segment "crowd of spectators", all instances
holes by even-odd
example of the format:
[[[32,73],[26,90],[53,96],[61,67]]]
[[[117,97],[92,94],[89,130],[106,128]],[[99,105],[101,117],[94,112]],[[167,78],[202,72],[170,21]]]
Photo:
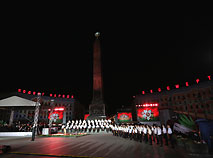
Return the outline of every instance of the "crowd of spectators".
[[[0,126],[0,132],[31,132],[32,130],[32,124],[30,123],[25,123],[17,122],[13,123],[10,127],[8,123],[1,121]]]

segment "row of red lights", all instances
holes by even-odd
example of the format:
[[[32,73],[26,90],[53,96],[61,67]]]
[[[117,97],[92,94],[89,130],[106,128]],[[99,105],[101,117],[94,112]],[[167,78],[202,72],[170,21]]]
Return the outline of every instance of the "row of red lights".
[[[69,98],[67,99],[72,98],[73,100],[74,96],[75,95],[71,95],[59,94],[51,94],[53,93],[49,94],[50,97],[59,98]],[[32,95],[36,95],[40,93],[43,97],[45,95],[44,91],[43,93],[33,91],[29,91],[20,89],[18,89],[18,92],[21,93]]]
[[[146,104],[140,105],[136,105],[136,107],[158,107],[158,104],[156,103],[154,104]]]
[[[181,85],[177,84],[175,86],[176,89],[180,88],[180,86]],[[172,87],[168,86],[166,88],[168,91],[172,89],[170,88]],[[189,83],[187,82],[185,82],[185,86],[188,87],[189,85]],[[196,79],[196,80],[197,85],[200,81],[200,79]],[[160,88],[158,88],[158,92],[161,92],[163,90]],[[211,76],[208,76],[208,79],[211,80]],[[150,93],[153,93],[153,91],[151,88]],[[145,94],[145,91],[142,91],[142,94]]]

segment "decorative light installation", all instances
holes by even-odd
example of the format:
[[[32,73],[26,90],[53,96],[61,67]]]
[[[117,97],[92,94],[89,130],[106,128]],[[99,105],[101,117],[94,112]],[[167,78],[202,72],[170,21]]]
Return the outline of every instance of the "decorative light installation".
[[[19,94],[20,93],[31,95],[34,95],[41,94],[41,96],[44,96],[46,94],[44,92],[40,93],[42,92],[29,91],[20,89],[17,90]],[[57,95],[57,94],[50,93],[49,95],[50,97],[59,98],[65,98],[69,99],[70,98],[74,99],[74,95],[70,95],[60,94]]]

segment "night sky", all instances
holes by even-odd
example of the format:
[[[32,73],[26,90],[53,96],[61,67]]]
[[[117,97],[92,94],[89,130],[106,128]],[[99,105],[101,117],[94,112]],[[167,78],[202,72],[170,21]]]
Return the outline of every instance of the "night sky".
[[[106,14],[99,17],[86,15],[81,17],[75,18],[71,16],[56,16],[46,15],[41,18],[34,18],[15,16],[9,19],[5,19],[3,32],[4,36],[3,48],[4,60],[1,60],[1,80],[2,85],[1,92],[9,92],[20,88],[25,89],[21,86],[32,87],[66,87],[64,88],[24,88],[28,90],[37,90],[46,92],[71,94],[73,93],[80,102],[87,107],[90,103],[92,99],[92,63],[93,43],[95,39],[94,34],[98,30],[101,34],[100,39],[101,43],[104,89],[104,94],[106,105],[110,108],[109,112],[114,112],[116,108],[130,105],[132,100],[132,96],[139,94],[143,90],[149,91],[150,89],[165,88],[167,85],[182,84],[186,81],[193,81],[197,78],[207,80],[206,76],[212,74],[213,62],[213,23],[212,16],[192,16],[156,15],[152,16],[134,15],[129,16],[121,14],[110,15]],[[17,87],[15,88],[6,88],[8,87]]]

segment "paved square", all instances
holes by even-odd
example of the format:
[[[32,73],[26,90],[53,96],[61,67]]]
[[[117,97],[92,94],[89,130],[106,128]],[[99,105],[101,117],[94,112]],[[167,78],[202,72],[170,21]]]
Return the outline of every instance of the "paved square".
[[[90,135],[77,138],[49,137],[37,137],[35,142],[31,142],[31,138],[26,138],[0,139],[0,143],[6,145],[11,145],[12,149],[11,153],[12,152],[31,153],[35,153],[39,155],[22,155],[12,154],[0,155],[0,157],[7,158],[24,158],[22,157],[30,158],[39,157],[37,158],[46,157],[44,158],[51,157],[56,157],[54,156],[47,156],[42,154],[55,155],[65,155],[84,156],[93,157],[116,158],[142,158],[140,157],[147,158],[183,158],[181,157],[187,158],[194,157],[182,152],[178,149],[172,149],[171,147],[163,146],[165,147],[160,147],[155,144],[151,146],[151,145],[143,143],[138,142],[131,140],[118,137],[112,136],[112,134],[99,134],[95,135]],[[195,156],[196,157],[200,156]]]

